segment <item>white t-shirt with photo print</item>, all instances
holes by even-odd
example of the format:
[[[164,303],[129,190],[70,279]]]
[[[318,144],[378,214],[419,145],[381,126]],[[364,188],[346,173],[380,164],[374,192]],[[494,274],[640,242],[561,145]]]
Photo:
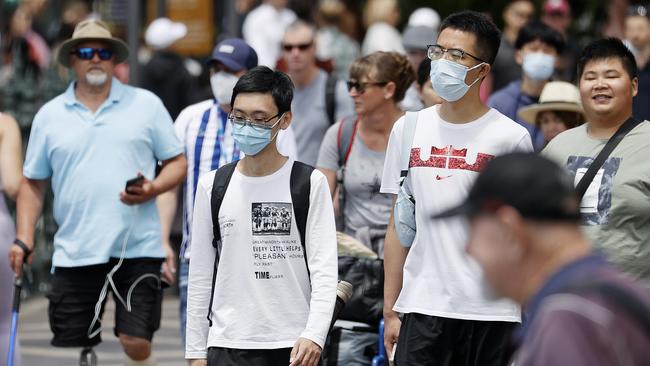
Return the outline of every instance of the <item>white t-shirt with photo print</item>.
[[[431,215],[459,204],[466,198],[473,183],[484,166],[493,157],[514,151],[534,151],[527,130],[492,108],[476,121],[462,124],[449,123],[441,119],[438,113],[438,105],[419,111],[416,131],[410,154],[409,173],[406,183],[416,202],[416,218],[417,234],[407,256],[403,272],[403,286],[393,310],[403,313],[417,313],[448,318],[485,321],[505,321],[516,322],[520,320],[520,310],[516,304],[507,300],[496,300],[492,297],[480,267],[465,251],[469,232],[467,221],[462,218],[452,218],[441,220],[431,220]],[[403,116],[394,124],[389,140],[382,180],[381,193],[398,194],[400,171],[400,158],[404,120]]]
[[[248,177],[235,169],[219,211],[219,221],[222,238],[222,246],[217,273],[210,327],[207,318],[215,253],[212,243],[211,193],[215,171],[207,173],[199,179],[196,197],[192,230],[192,246],[188,286],[186,358],[205,358],[209,347],[220,347],[242,349],[272,349],[292,347],[300,336],[309,339],[323,347],[328,332],[336,297],[337,275],[337,249],[334,216],[331,197],[325,176],[316,169],[311,175],[310,203],[305,232],[306,252],[309,269],[308,274],[293,208],[290,190],[290,175],[294,161],[290,158],[278,171],[264,177]]]

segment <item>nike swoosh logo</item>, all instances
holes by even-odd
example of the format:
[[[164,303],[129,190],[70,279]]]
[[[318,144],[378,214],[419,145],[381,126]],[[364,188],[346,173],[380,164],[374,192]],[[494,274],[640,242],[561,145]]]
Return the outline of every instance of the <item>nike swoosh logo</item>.
[[[442,180],[450,177],[453,175],[444,176],[436,175],[436,180]]]

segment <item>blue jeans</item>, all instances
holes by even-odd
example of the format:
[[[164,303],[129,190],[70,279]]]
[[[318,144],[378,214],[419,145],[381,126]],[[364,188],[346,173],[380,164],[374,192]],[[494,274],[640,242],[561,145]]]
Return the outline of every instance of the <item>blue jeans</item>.
[[[188,284],[189,264],[189,260],[185,259],[181,259],[179,265],[179,290],[180,304],[179,308],[180,328],[180,332],[183,348],[185,348],[186,325],[187,313],[187,294]]]

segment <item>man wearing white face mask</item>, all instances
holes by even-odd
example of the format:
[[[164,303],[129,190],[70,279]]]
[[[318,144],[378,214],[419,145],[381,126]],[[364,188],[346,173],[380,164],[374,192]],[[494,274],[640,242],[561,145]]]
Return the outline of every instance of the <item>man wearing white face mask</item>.
[[[187,283],[191,242],[190,233],[192,222],[193,204],[199,177],[223,165],[240,159],[245,152],[233,137],[232,125],[226,121],[231,109],[231,99],[234,86],[242,75],[258,64],[258,58],[254,49],[241,39],[226,39],[217,44],[208,63],[210,70],[210,82],[214,98],[187,107],[179,115],[174,124],[176,134],[185,147],[188,158],[188,169],[183,191],[183,240],[181,244],[179,274],[181,334],[183,342],[185,341],[185,330]],[[161,214],[163,240],[168,240],[176,208],[178,188],[159,197],[158,202]],[[292,157],[296,157],[296,148],[295,139],[291,130],[287,129],[280,132],[277,139],[278,151]]]
[[[554,73],[557,58],[564,48],[565,44],[562,37],[558,32],[541,22],[531,22],[520,30],[515,45],[516,50],[515,61],[522,66],[523,71],[521,80],[514,81],[502,89],[495,92],[488,101],[488,105],[525,127],[529,131],[536,151],[544,147],[544,137],[539,128],[521,119],[518,115],[518,109],[537,103],[542,90]]]
[[[516,150],[532,151],[532,144],[527,131],[497,111],[481,103],[479,92],[481,82],[489,73],[500,43],[500,32],[492,22],[480,13],[466,11],[451,15],[443,21],[437,42],[428,46],[427,54],[431,61],[431,84],[443,102],[418,112],[413,138],[408,147],[402,148],[407,120],[404,116],[394,124],[389,140],[380,192],[397,195],[400,189],[406,189],[415,201],[416,234],[410,247],[402,246],[394,227],[405,221],[401,210],[390,220],[385,241],[384,263],[385,275],[384,297],[385,345],[390,355],[396,344],[395,363],[400,366],[442,365],[481,366],[502,366],[507,364],[509,356],[508,344],[511,331],[520,318],[518,307],[512,302],[496,300],[487,295],[485,280],[481,271],[464,250],[469,231],[464,222],[458,220],[430,221],[429,214],[455,205],[464,200],[474,179],[491,158]],[[402,188],[399,183],[402,167],[400,160],[402,154],[409,154],[408,175]],[[404,315],[400,320],[398,312]]]

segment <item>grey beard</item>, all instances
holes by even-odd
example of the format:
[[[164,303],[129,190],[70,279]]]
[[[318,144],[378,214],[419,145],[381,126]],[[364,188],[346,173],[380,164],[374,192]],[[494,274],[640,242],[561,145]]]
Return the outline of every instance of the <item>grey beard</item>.
[[[94,86],[101,86],[105,84],[108,78],[108,76],[106,72],[98,72],[90,71],[86,73],[86,79],[89,85]]]

